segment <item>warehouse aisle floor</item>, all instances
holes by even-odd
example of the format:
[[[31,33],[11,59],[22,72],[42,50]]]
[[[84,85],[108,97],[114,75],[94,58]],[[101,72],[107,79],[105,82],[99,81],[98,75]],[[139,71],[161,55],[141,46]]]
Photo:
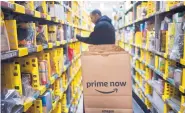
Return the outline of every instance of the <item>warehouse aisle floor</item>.
[[[132,100],[133,104],[134,113],[144,113],[135,100],[134,99]],[[76,113],[83,113],[83,96],[81,96],[81,99],[79,104],[78,109]]]

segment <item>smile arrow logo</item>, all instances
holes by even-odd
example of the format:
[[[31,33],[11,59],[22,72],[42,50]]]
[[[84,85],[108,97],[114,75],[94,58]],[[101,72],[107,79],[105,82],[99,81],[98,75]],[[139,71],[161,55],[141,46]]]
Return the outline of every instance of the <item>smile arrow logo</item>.
[[[95,90],[100,93],[106,94],[115,93],[113,92],[117,93],[118,91],[118,89],[116,88],[114,89],[112,90],[114,91],[103,92],[105,91],[100,91],[96,89]]]

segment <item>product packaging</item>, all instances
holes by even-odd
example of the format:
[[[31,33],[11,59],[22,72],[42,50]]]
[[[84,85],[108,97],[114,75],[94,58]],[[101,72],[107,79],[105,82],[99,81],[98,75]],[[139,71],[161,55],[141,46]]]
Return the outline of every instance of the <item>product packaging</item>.
[[[23,73],[21,74],[22,78],[21,76],[22,82],[23,95],[26,97],[33,97],[33,96],[36,91],[32,88],[31,84],[32,85],[33,80],[32,79],[32,75],[29,73]]]
[[[180,86],[181,85],[182,71],[181,69],[175,69],[174,74],[174,81],[176,86]]]
[[[165,71],[165,62],[164,58],[159,57],[159,70],[164,73]]]
[[[22,98],[21,100],[21,97],[17,91],[12,89],[3,89],[1,93],[1,112],[4,113],[20,113],[22,111],[23,113],[23,104],[24,102]]]
[[[172,50],[175,39],[175,23],[169,23],[168,26],[168,53],[172,53]]]
[[[62,42],[64,39],[64,35],[63,26],[59,26],[61,27],[58,27],[57,34],[57,41],[58,41]]]
[[[132,89],[131,76],[130,55],[122,49],[121,48],[114,45],[98,45],[96,46],[89,46],[89,51],[83,53],[81,58],[82,64],[83,87],[84,89],[84,102],[85,112],[88,113],[100,113],[104,112],[125,113],[132,113]],[[125,67],[123,68],[120,67]]]
[[[39,62],[39,70],[40,80],[42,85],[46,85],[48,82],[48,77],[49,79],[48,74],[48,66],[47,61],[43,60],[42,60],[40,61]]]
[[[173,43],[173,44],[170,45],[171,50],[170,54],[170,58],[176,60],[180,60],[183,56],[184,38],[183,23],[175,23],[175,32],[174,39],[171,39]]]
[[[37,25],[36,28],[37,34],[36,32],[36,37],[37,45],[43,45],[47,44],[47,41],[45,32],[49,32],[47,31],[46,30],[46,25]]]
[[[42,3],[44,1],[34,1],[34,6],[36,11],[38,11],[42,13],[44,13],[44,8],[43,10]]]
[[[10,49],[9,40],[6,28],[5,24],[3,20],[1,20],[1,52],[9,51]]]
[[[17,29],[18,39],[18,43],[20,47],[26,47],[30,48],[34,46],[35,34],[35,30],[33,26],[33,23],[21,23],[19,24],[18,25]]]
[[[47,91],[41,98],[42,101],[43,113],[50,113],[52,109],[52,95],[50,91]]]

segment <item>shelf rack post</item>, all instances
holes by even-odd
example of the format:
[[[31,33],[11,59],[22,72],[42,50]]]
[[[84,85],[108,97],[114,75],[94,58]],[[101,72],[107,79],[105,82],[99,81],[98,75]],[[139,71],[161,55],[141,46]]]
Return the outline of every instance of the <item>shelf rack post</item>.
[[[165,59],[165,72],[163,77],[166,81],[168,77],[168,71],[169,63],[168,59]]]
[[[165,101],[171,97],[173,97],[175,93],[175,89],[170,83],[166,82],[165,81],[164,88],[164,93],[162,97],[164,101]]]
[[[185,95],[182,95],[181,97],[181,101],[180,112],[178,113],[184,113],[185,111],[185,106],[182,104],[185,104]]]
[[[32,81],[33,79],[32,86],[33,88],[37,90],[39,90],[41,95],[46,91],[46,87],[43,85],[41,85],[39,75],[39,68],[38,63],[39,65],[38,60],[39,59],[35,56],[27,56],[29,57],[24,57],[15,59],[15,62],[19,62],[21,64],[22,68],[21,67],[21,72],[26,73],[30,73],[32,76]]]
[[[53,113],[62,113],[61,104],[61,102],[58,102],[55,109],[51,112]]]
[[[180,91],[184,93],[185,93],[185,68],[183,68],[182,81],[181,82]]]
[[[21,73],[20,68],[20,64],[13,62],[11,63],[3,63],[2,66],[2,80],[3,80],[2,82],[3,86],[1,86],[9,89],[14,89],[20,93],[18,94],[22,95],[23,91],[22,90]]]
[[[43,112],[42,101],[41,99],[38,99],[34,101],[34,113],[39,113],[37,112],[42,113]]]
[[[155,55],[155,69],[158,69],[159,67],[158,68],[159,64],[159,56]]]
[[[184,36],[184,41],[183,45],[184,43],[183,52],[183,58],[180,60],[181,64],[185,65],[185,34]]]

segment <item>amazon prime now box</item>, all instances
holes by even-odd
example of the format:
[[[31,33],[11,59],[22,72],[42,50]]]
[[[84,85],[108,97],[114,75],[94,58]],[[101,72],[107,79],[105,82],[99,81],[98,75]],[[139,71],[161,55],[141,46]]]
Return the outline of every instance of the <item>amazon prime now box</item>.
[[[89,51],[83,53],[82,56],[82,69],[83,81],[84,95],[85,113],[133,113],[132,110],[132,92],[131,73],[130,58],[129,54],[119,47],[118,47],[114,45],[97,45],[95,46],[91,46],[89,47]]]

